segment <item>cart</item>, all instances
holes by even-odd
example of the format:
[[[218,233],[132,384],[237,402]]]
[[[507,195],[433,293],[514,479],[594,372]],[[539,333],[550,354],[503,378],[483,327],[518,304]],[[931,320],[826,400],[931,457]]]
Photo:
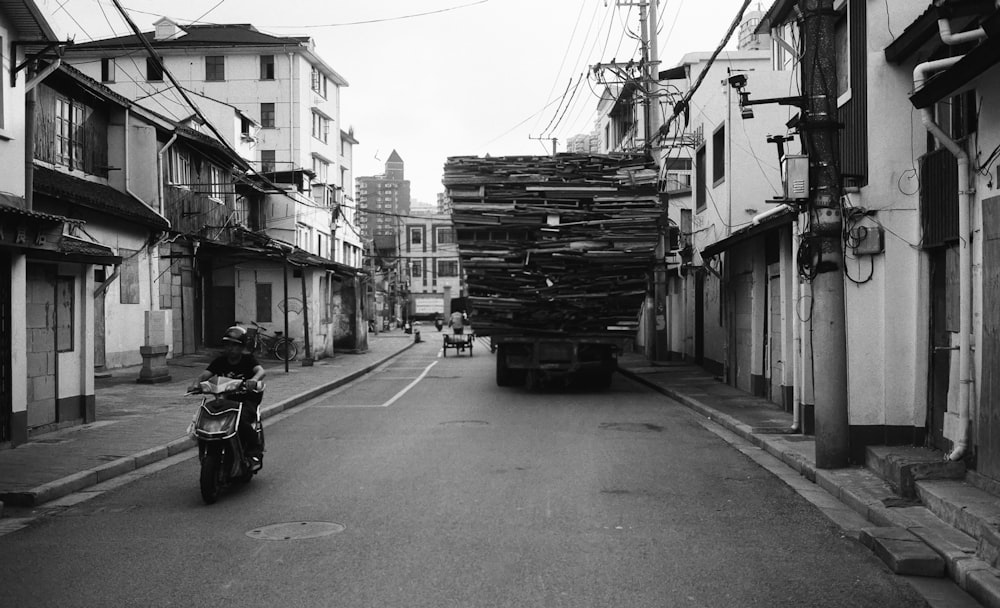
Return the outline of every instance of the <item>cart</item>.
[[[470,357],[473,355],[472,348],[473,350],[474,334],[469,333],[467,334],[447,334],[443,335],[443,345],[442,356],[447,357],[448,349],[454,349],[461,353],[467,349]]]

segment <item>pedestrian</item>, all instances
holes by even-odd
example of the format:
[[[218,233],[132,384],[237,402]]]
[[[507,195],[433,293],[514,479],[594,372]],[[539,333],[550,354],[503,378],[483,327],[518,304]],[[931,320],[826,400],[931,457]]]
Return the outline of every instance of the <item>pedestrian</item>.
[[[449,327],[451,327],[454,335],[461,335],[464,333],[464,329],[467,319],[465,316],[463,311],[456,311],[451,314],[449,322]]]
[[[202,381],[216,381],[218,377],[245,380],[247,391],[238,395],[241,409],[240,426],[238,430],[249,455],[256,460],[260,459],[262,449],[253,425],[257,420],[257,409],[264,394],[258,390],[265,375],[265,370],[255,357],[245,351],[247,333],[244,327],[234,326],[227,329],[222,339],[224,346],[224,353],[213,360],[199,376],[189,390],[194,391]]]

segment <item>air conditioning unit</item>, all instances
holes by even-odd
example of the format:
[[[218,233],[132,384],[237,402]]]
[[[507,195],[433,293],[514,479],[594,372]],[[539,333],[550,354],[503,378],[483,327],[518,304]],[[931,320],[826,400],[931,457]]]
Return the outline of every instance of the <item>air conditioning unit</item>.
[[[805,200],[809,198],[810,187],[809,176],[809,158],[805,155],[785,155],[782,159],[782,173],[784,184],[784,196],[786,200]]]

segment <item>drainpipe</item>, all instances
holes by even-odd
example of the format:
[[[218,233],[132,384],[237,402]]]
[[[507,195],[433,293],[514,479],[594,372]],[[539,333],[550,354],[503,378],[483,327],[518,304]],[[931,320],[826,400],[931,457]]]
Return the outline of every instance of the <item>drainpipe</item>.
[[[958,163],[959,227],[959,300],[960,304],[959,329],[959,388],[958,401],[959,429],[957,441],[946,459],[954,461],[961,459],[967,449],[969,432],[971,369],[970,343],[972,308],[971,274],[970,209],[972,198],[969,181],[969,157],[967,151],[951,138],[934,122],[931,108],[923,108],[921,112],[921,119],[925,128],[937,141],[954,155]],[[952,57],[945,59],[927,62],[916,66],[913,73],[915,89],[922,86],[928,75],[933,72],[945,69],[959,61],[962,57]]]
[[[791,430],[798,433],[802,428],[801,419],[801,407],[803,387],[802,383],[803,379],[802,348],[802,316],[799,311],[801,290],[801,283],[797,274],[792,281],[792,291],[791,295],[794,309],[794,317],[791,324],[792,330],[793,350],[791,359],[793,363],[793,420]],[[799,223],[797,217],[792,226],[792,243],[791,260],[794,265],[798,257],[798,247]]]

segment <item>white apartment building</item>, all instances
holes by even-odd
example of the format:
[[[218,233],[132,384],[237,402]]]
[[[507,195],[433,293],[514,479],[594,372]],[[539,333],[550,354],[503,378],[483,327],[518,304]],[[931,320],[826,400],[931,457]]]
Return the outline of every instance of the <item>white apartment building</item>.
[[[349,83],[317,54],[313,39],[305,37],[283,37],[266,34],[247,24],[182,26],[165,17],[154,23],[155,31],[143,34],[159,60],[149,56],[142,41],[131,35],[73,45],[64,60],[128,99],[144,99],[149,107],[181,122],[194,115],[189,100],[218,128],[217,134],[235,148],[250,143],[250,164],[275,184],[294,184],[295,197],[302,199],[292,217],[276,218],[266,227],[280,232],[274,236],[315,254],[344,264],[360,258],[358,240],[335,241],[332,214],[351,187],[350,147],[357,141],[340,127],[341,89]],[[247,117],[238,132],[230,127],[234,117],[213,111],[218,105],[203,100],[209,98],[236,108]],[[186,100],[176,88],[171,77],[188,92]],[[339,231],[341,237],[353,232],[346,227]]]

